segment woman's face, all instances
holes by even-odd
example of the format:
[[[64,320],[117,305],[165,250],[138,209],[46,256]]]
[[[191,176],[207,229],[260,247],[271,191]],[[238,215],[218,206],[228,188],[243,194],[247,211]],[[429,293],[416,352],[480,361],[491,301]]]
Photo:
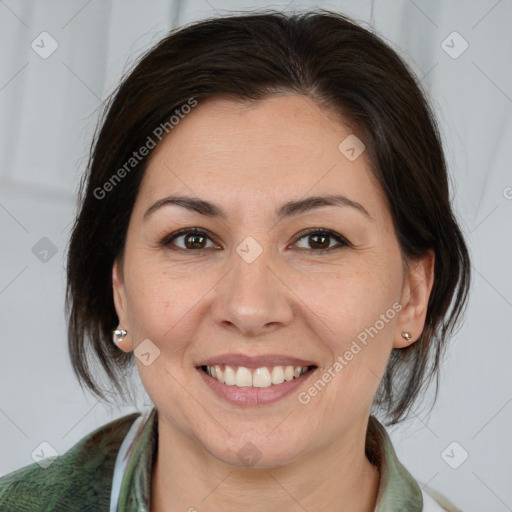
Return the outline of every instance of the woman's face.
[[[122,266],[114,265],[114,296],[121,327],[129,331],[120,348],[135,351],[140,377],[166,428],[181,433],[203,452],[229,464],[267,467],[284,464],[332,448],[338,440],[365,430],[371,404],[393,347],[403,347],[418,338],[422,329],[432,281],[431,266],[418,264],[406,275],[385,197],[370,173],[364,150],[354,144],[353,134],[326,111],[302,96],[291,95],[270,98],[248,105],[222,99],[201,101],[155,149],[144,176],[130,220]],[[156,202],[171,196],[197,199],[214,206],[191,208],[169,202],[144,215]],[[209,362],[223,369],[223,384],[199,367]],[[292,381],[286,366],[316,367]],[[337,201],[304,202],[311,197],[344,196]],[[400,336],[403,330],[413,333],[409,343]],[[185,233],[195,228],[201,234]],[[171,240],[177,230],[186,230]]]

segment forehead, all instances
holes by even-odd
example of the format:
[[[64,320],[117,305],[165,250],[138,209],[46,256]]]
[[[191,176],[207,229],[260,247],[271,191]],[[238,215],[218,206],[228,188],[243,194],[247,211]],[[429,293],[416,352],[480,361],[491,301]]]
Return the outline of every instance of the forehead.
[[[338,117],[321,108],[311,99],[296,95],[283,95],[267,98],[257,102],[240,102],[228,99],[214,99],[200,100],[197,106],[178,123],[156,148],[149,162],[138,194],[145,203],[159,199],[166,193],[187,193],[217,202],[228,202],[260,209],[266,205],[274,211],[274,205],[267,201],[272,198],[296,198],[312,195],[342,193],[368,205],[367,209],[377,214],[384,205],[383,194],[370,171],[365,152],[352,161],[340,149],[340,143],[355,135]]]

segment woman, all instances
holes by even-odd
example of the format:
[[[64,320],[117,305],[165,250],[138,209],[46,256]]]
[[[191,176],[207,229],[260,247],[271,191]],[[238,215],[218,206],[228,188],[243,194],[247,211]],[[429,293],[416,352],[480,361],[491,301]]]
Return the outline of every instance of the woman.
[[[98,510],[177,511],[262,510],[362,512],[458,510],[443,497],[417,482],[398,460],[386,430],[372,413],[380,412],[390,426],[403,420],[439,369],[440,358],[466,304],[470,278],[469,254],[450,205],[446,166],[436,122],[416,80],[397,54],[376,36],[341,15],[326,10],[292,15],[271,11],[206,20],[176,30],[145,54],[111,97],[93,146],[69,249],[67,302],[70,353],[78,379],[100,398],[107,398],[89,364],[93,354],[122,396],[127,390],[124,374],[134,363],[154,407],[149,415],[131,414],[101,427],[43,469],[36,463],[0,478],[1,510]]]

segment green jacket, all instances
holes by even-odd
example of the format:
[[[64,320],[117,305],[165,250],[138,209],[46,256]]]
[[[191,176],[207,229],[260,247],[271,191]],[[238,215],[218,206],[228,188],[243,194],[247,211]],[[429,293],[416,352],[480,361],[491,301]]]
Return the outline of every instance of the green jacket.
[[[84,511],[99,512],[150,512],[149,503],[151,492],[150,480],[158,442],[157,426],[159,417],[154,407],[148,414],[134,413],[115,420],[97,429],[82,439],[61,456],[26,466],[0,478],[0,512],[80,512]],[[434,491],[422,489],[419,484],[398,460],[386,430],[374,416],[370,416],[366,448],[368,458],[380,467],[381,479],[375,512],[462,512]]]

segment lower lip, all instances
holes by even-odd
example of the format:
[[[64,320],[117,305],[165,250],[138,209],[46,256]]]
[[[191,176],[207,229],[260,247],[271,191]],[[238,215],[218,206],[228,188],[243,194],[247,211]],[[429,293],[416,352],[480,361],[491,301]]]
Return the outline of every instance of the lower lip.
[[[199,367],[197,369],[203,380],[217,395],[233,404],[241,406],[250,406],[274,403],[291,394],[306,382],[316,370],[317,368],[308,371],[298,378],[275,385],[264,388],[229,386],[220,382],[208,374]]]

